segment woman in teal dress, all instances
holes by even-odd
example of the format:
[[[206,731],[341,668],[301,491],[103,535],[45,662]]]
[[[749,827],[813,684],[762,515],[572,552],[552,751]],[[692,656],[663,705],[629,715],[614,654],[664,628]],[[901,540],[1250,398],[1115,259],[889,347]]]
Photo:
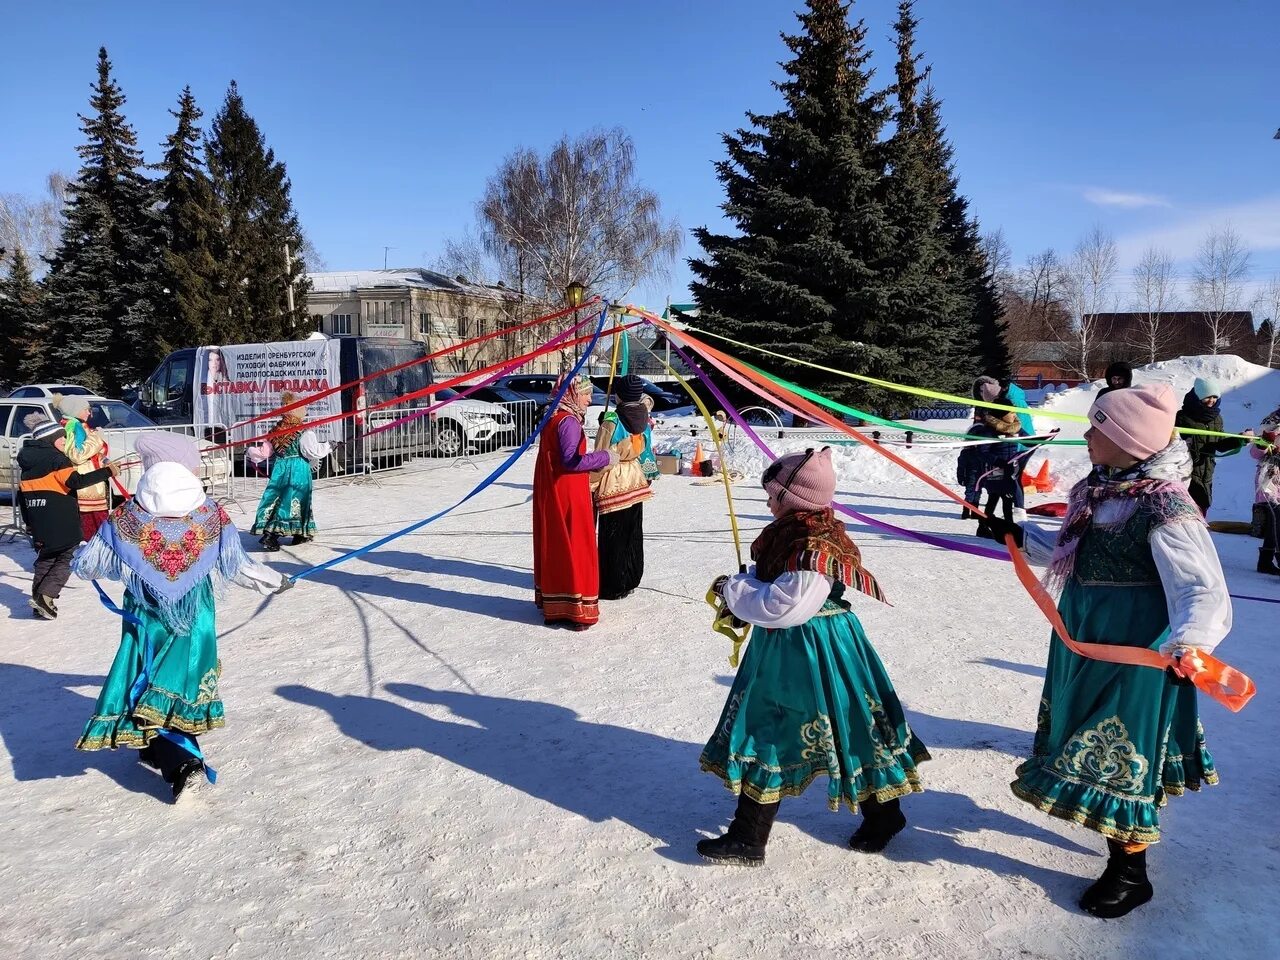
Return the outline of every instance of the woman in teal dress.
[[[1149,648],[1177,657],[1196,649],[1210,651],[1231,629],[1231,606],[1217,554],[1201,515],[1186,486],[1192,463],[1184,442],[1171,439],[1178,400],[1167,386],[1111,391],[1094,402],[1086,437],[1095,470],[1072,490],[1066,518],[1055,546],[1028,527],[1022,535],[1031,558],[1050,560],[1050,583],[1063,588],[1058,609],[1072,638],[1080,642]],[[1159,809],[1168,798],[1218,781],[1199,718],[1196,688],[1175,672],[1084,658],[1068,650],[1056,633],[1052,635],[1031,757],[1018,767],[1013,794],[1046,813],[1096,831],[1108,839],[1109,863],[1101,878],[1085,891],[1079,905],[1094,916],[1116,918],[1153,898],[1146,872],[1146,848],[1160,839]]]
[[[237,532],[223,508],[206,496],[197,475],[200,455],[191,439],[174,434],[157,433],[136,442],[144,467],[135,496],[115,512],[77,556],[72,569],[84,579],[114,579],[124,583],[122,642],[77,747],[83,750],[128,747],[141,749],[140,759],[160,770],[176,798],[207,773],[196,737],[224,725],[224,710],[219,691],[220,670],[215,621],[215,592],[229,581],[269,594],[284,586],[279,575],[246,557]]]
[[[830,507],[836,484],[829,448],[784,456],[766,469],[763,478],[774,520],[752,545],[753,573],[718,579],[715,587],[736,619],[754,625],[750,642],[713,735],[701,754],[701,768],[718,776],[740,800],[727,834],[697,843],[699,854],[710,861],[755,866],[763,863],[768,837],[782,797],[800,795],[817,776],[828,777],[828,806],[863,812],[863,821],[848,843],[861,852],[879,852],[906,824],[898,799],[923,788],[915,765],[930,758],[924,745],[912,732],[887,672],[843,595],[850,588],[884,599],[875,580],[861,565],[860,554]]]
[[[312,509],[312,463],[329,455],[331,444],[318,442],[312,431],[302,429],[305,407],[284,414],[268,438],[273,446],[275,459],[270,478],[262,496],[251,532],[259,536],[261,545],[269,552],[279,551],[280,536],[293,536],[292,545],[300,545],[314,538],[316,530]],[[287,407],[297,401],[292,393],[283,393],[282,406]]]

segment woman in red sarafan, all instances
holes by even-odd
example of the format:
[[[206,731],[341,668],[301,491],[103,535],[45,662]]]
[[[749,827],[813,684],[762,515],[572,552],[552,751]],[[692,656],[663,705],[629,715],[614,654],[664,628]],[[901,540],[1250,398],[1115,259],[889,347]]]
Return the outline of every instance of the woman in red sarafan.
[[[588,473],[615,465],[618,457],[611,451],[588,452],[583,420],[592,395],[592,385],[586,376],[578,376],[569,385],[542,434],[533,483],[533,536],[535,601],[548,625],[564,625],[582,631],[598,621],[599,574],[593,506]]]

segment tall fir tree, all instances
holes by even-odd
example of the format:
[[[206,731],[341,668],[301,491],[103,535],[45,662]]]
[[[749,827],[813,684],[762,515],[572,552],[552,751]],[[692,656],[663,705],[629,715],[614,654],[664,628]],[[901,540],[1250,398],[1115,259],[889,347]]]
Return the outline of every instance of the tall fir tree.
[[[941,213],[940,227],[952,261],[951,281],[966,300],[970,319],[971,340],[953,343],[952,366],[963,367],[967,361],[978,372],[1002,380],[1014,374],[1006,337],[1007,324],[992,265],[983,251],[979,223],[969,214],[968,200],[961,194],[954,168],[954,151],[946,138],[940,112],[941,104],[932,86],[927,86],[918,111],[921,147],[935,176],[935,191]]]
[[[915,52],[916,21],[912,0],[902,0],[894,27],[897,39],[894,131],[885,144],[886,169],[882,184],[882,201],[892,224],[892,238],[882,257],[884,304],[873,337],[895,357],[891,379],[953,391],[967,389],[973,378],[972,347],[974,328],[971,303],[966,286],[958,280],[959,269],[942,226],[943,202],[938,192],[943,177],[936,166],[939,158],[929,148],[929,131],[919,103],[920,55]],[[883,408],[899,412],[910,402],[902,393],[876,397]]]
[[[111,63],[104,48],[99,49],[98,76],[90,101],[91,113],[80,117],[85,141],[77,150],[83,162],[74,183],[70,185],[62,233],[45,281],[47,310],[51,320],[43,355],[49,372],[111,393],[149,373],[160,353],[156,317],[159,285],[160,242],[153,184],[143,173],[144,164],[135,133],[122,114],[125,97],[111,75]]]
[[[158,168],[163,173],[157,187],[162,204],[160,215],[165,249],[161,274],[165,291],[162,334],[164,349],[169,350],[215,342],[215,291],[218,278],[218,252],[222,246],[221,232],[223,219],[200,154],[201,134],[198,124],[202,114],[188,86],[180,94],[177,111],[169,111],[178,123],[173,133],[164,142],[165,154]]]
[[[294,339],[307,331],[306,294],[309,286],[300,252],[302,233],[290,196],[291,185],[284,166],[266,146],[258,125],[248,113],[233,80],[206,142],[206,160],[213,192],[223,220],[215,298],[216,310],[212,334],[221,343],[254,342]],[[291,313],[288,308],[288,290],[292,284],[295,306]],[[292,261],[286,262],[286,247]]]
[[[34,279],[22,247],[18,245],[11,251],[8,275],[0,281],[0,385],[12,388],[20,383],[38,381],[43,378],[44,346],[46,321],[42,303],[41,289]]]
[[[881,202],[882,150],[880,135],[888,114],[884,93],[871,91],[865,24],[849,22],[847,5],[837,0],[808,0],[806,11],[797,15],[803,31],[782,37],[794,57],[782,66],[788,79],[775,85],[784,97],[785,109],[767,116],[748,112],[750,127],[722,137],[729,157],[715,166],[727,196],[721,209],[738,230],[735,235],[716,234],[704,227],[693,231],[705,254],[690,261],[696,280],[690,285],[701,308],[700,324],[715,332],[802,360],[882,375],[894,373],[897,354],[874,337],[886,294],[881,284],[881,262],[893,231]],[[857,396],[849,381],[827,376],[810,368],[770,359],[765,365],[802,384],[841,396]]]

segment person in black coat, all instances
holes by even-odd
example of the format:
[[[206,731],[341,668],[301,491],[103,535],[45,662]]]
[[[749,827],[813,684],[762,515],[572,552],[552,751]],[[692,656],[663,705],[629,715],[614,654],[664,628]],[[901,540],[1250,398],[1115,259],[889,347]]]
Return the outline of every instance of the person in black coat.
[[[1183,434],[1182,438],[1186,443],[1192,459],[1192,472],[1188,485],[1191,497],[1205,515],[1211,505],[1217,457],[1237,453],[1250,441],[1238,438],[1205,436],[1196,434]],[[1224,423],[1219,407],[1221,391],[1216,381],[1206,378],[1197,378],[1191,391],[1186,394],[1182,407],[1176,417],[1175,425],[1179,430],[1188,428],[1215,433],[1224,433]]]
[[[957,481],[965,488],[967,501],[981,507],[990,517],[999,506],[1006,520],[1013,521],[1015,508],[1021,509],[1017,494],[1021,492],[1021,449],[1015,438],[1025,435],[1017,414],[988,411],[982,422],[973,425],[967,434],[969,438],[985,440],[1008,439],[1003,442],[973,443],[962,448],[957,465]],[[982,537],[990,536],[987,521],[980,521],[977,533]],[[987,499],[985,506],[979,502],[985,492]]]
[[[1108,366],[1105,377],[1106,385],[1099,393],[1100,397],[1114,390],[1131,388],[1133,383],[1133,369],[1129,363],[1122,361],[1116,361]]]
[[[69,578],[72,556],[83,538],[76,490],[102,483],[119,474],[119,468],[113,464],[88,473],[79,473],[63,451],[66,440],[63,427],[53,420],[27,425],[33,428],[33,435],[19,450],[18,463],[21,473],[19,491],[21,512],[37,553],[34,571],[30,603],[37,616],[51,620],[57,617],[56,601]]]

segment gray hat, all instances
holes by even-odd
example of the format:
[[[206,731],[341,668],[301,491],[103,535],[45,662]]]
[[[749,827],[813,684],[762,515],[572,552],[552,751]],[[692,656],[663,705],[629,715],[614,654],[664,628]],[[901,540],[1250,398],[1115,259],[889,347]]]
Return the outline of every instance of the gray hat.
[[[35,441],[63,435],[65,429],[58,423],[51,420],[47,420],[38,426],[33,430],[32,437]]]

